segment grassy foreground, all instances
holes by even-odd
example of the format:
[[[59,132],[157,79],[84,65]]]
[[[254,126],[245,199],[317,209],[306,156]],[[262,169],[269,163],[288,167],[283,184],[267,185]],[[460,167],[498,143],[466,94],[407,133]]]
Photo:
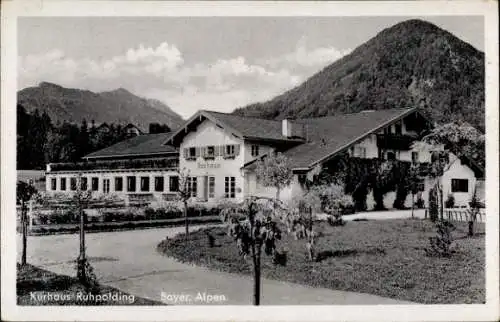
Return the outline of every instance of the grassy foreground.
[[[122,292],[117,289],[107,286],[100,286],[99,293],[92,296],[88,296],[82,284],[76,278],[58,274],[30,265],[22,266],[18,264],[17,269],[17,281],[16,285],[17,301],[17,305],[84,305],[88,306],[93,305],[157,305],[162,303],[138,297]]]
[[[457,229],[453,232],[454,242],[454,253],[450,258],[427,257],[424,249],[429,246],[429,237],[436,235],[436,230],[432,222],[421,220],[400,220],[363,221],[349,222],[344,227],[332,227],[325,223],[320,223],[315,227],[320,236],[317,240],[316,251],[320,260],[311,263],[307,260],[304,240],[294,240],[292,236],[284,235],[277,248],[287,253],[287,266],[274,266],[271,259],[263,255],[262,266],[262,277],[267,278],[338,290],[368,293],[391,298],[429,304],[462,303],[485,303],[485,251],[484,224],[477,224],[476,235],[471,238],[466,237],[467,230],[466,223],[456,223]],[[215,227],[190,233],[188,246],[184,245],[184,235],[178,235],[173,239],[162,241],[158,246],[158,251],[184,262],[191,263],[230,273],[251,274],[252,270],[250,259],[246,260],[239,256],[236,242],[226,234],[227,228]],[[215,238],[215,246],[211,248],[208,244],[207,231]]]

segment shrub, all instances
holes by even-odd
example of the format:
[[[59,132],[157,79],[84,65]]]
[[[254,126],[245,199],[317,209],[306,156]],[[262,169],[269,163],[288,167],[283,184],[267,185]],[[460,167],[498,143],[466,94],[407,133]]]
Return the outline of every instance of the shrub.
[[[415,202],[415,207],[421,209],[425,207],[425,203],[423,198],[420,195],[417,200]]]
[[[451,246],[453,241],[452,236],[452,231],[455,230],[455,226],[451,223],[447,221],[438,221],[436,225],[437,231],[437,236],[429,238],[430,247],[425,249],[427,256],[448,257],[452,254]]]
[[[445,202],[445,207],[448,208],[454,208],[455,204],[455,199],[453,194],[449,194],[447,197],[447,200]]]

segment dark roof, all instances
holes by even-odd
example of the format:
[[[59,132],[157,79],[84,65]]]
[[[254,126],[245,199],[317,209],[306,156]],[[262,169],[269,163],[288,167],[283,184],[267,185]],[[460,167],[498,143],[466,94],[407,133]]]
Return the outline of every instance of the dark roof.
[[[120,142],[108,147],[84,156],[84,158],[103,158],[118,157],[138,155],[160,154],[177,153],[177,150],[173,146],[162,144],[173,134],[170,132],[168,133],[149,134],[139,135],[134,137]]]
[[[349,147],[367,136],[396,121],[408,115],[417,111],[416,107],[407,109],[391,109],[372,111],[365,111],[357,113],[347,114],[317,118],[295,120],[294,122],[305,125],[305,129],[307,138],[307,142],[296,146],[283,153],[291,160],[293,169],[302,169],[309,168],[322,161]]]
[[[271,120],[239,116],[230,114],[208,111],[203,111],[211,116],[240,133],[245,138],[253,139],[276,140],[287,140],[287,138],[282,135],[282,122],[280,121]]]
[[[222,127],[229,132],[248,140],[257,140],[287,142],[301,142],[304,140],[300,139],[288,138],[282,135],[281,121],[263,119],[248,117],[244,117],[231,114],[202,110],[200,110],[187,121],[185,123],[181,128],[176,131],[166,143],[171,143],[187,134],[186,129],[191,125],[195,125],[200,123],[207,119]]]

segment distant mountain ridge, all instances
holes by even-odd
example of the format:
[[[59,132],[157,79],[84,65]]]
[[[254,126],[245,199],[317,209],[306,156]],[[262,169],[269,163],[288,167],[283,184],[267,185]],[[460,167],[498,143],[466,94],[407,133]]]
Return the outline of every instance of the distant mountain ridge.
[[[429,117],[436,122],[443,123],[458,120],[466,121],[483,132],[485,128],[484,85],[484,54],[448,32],[428,22],[420,20],[407,20],[384,30],[349,54],[328,66],[308,79],[304,83],[266,102],[253,104],[235,110],[234,114],[272,119],[314,117],[371,110],[420,106]]]
[[[178,128],[183,124],[184,120],[168,106],[157,100],[148,99],[137,96],[125,89],[121,88],[115,90],[97,93],[91,91],[72,88],[66,88],[59,85],[47,82],[41,82],[39,86],[22,89],[17,93],[18,103],[23,106],[29,113],[37,109],[41,112],[46,111],[54,123],[66,121],[80,123],[84,118],[89,122],[93,120],[97,123],[132,123],[147,130],[150,123],[165,123],[172,129]]]

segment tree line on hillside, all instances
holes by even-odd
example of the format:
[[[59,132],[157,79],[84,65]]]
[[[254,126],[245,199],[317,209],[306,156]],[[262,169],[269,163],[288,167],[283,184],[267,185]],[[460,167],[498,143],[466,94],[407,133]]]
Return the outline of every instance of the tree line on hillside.
[[[67,121],[53,123],[50,117],[45,111],[41,113],[37,110],[30,114],[26,110],[23,106],[18,104],[17,107],[17,169],[44,169],[46,163],[55,162],[77,162],[85,155],[112,145],[128,138],[131,136],[126,130],[125,125],[109,123],[105,130],[100,130],[93,120],[89,124],[85,119],[79,124],[72,123]],[[149,133],[160,133],[169,132],[170,128],[165,124],[149,123]]]

